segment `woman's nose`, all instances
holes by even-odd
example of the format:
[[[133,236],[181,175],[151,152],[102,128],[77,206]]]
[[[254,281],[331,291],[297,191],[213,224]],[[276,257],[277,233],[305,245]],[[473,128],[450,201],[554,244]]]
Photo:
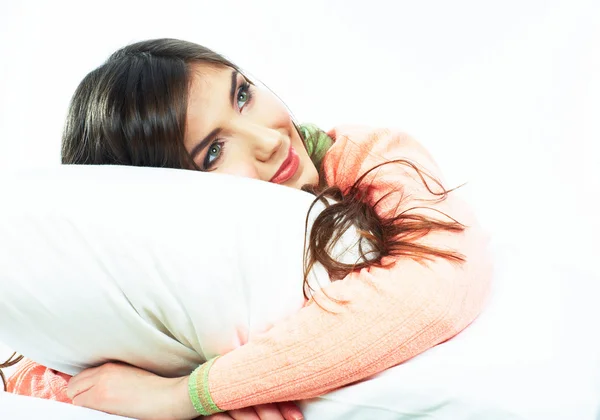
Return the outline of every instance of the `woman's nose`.
[[[267,162],[277,153],[284,143],[284,135],[278,130],[267,127],[255,125],[246,127],[246,131],[249,142],[256,159],[262,162]]]

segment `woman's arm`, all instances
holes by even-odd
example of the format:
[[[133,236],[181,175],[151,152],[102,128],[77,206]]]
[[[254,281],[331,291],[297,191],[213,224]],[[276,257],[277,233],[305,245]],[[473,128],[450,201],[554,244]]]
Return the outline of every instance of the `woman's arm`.
[[[442,211],[468,227],[463,233],[431,233],[420,241],[426,245],[456,251],[466,256],[466,263],[459,265],[440,259],[425,263],[406,258],[387,259],[393,266],[386,268],[369,268],[351,274],[342,281],[334,282],[315,295],[318,305],[312,300],[299,312],[243,346],[219,358],[210,369],[208,380],[212,399],[220,409],[230,409],[270,402],[314,397],[397,365],[454,336],[475,319],[483,307],[489,286],[490,266],[486,250],[487,237],[481,230],[467,205],[452,193],[441,203],[423,202],[419,198],[431,199],[420,179],[412,169],[396,164],[389,164],[377,169],[365,184],[370,186],[370,199],[373,203],[387,193],[393,192],[382,203],[381,210],[399,212],[415,206],[425,206]],[[381,162],[398,158],[409,159],[440,180],[441,174],[431,157],[421,145],[407,136],[385,130],[371,131],[360,128],[342,128],[331,133],[337,141],[324,160],[328,184],[344,188],[353,184],[360,175]],[[424,215],[441,217],[430,210],[421,210]],[[348,302],[343,304],[334,302],[324,295]],[[400,198],[404,200],[401,207],[395,208]],[[431,189],[437,187],[430,181]]]

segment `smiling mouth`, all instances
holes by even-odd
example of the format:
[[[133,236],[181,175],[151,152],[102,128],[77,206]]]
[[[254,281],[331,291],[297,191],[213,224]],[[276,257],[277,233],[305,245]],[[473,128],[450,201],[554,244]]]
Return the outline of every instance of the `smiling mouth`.
[[[299,165],[299,157],[297,153],[294,148],[290,146],[288,155],[284,161],[281,166],[272,178],[271,178],[270,182],[280,184],[284,183],[294,176],[298,169]]]

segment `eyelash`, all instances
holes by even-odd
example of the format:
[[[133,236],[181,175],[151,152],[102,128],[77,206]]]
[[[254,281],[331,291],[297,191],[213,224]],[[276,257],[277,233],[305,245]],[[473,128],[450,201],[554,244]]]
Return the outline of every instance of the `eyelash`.
[[[224,140],[216,139],[207,149],[206,155],[203,161],[203,171],[211,171],[217,168],[213,167],[220,161],[225,149],[226,142]],[[244,79],[239,88],[235,98],[237,102],[240,93],[245,92],[247,96],[246,102],[245,102],[243,107],[240,111],[252,102],[253,97],[252,86],[248,81]],[[216,159],[209,163],[207,162],[209,157],[210,150],[214,145],[218,145],[221,147],[219,156]]]
[[[240,93],[245,92],[247,95],[247,99],[245,105],[244,103],[244,108],[250,103],[252,102],[253,97],[253,93],[252,86],[248,81],[244,79],[238,90],[236,97],[236,101]]]
[[[226,142],[223,140],[217,139],[207,148],[207,152],[205,157],[203,161],[203,171],[209,172],[215,170],[214,165],[219,162],[223,154],[226,147]],[[218,157],[211,162],[208,162],[209,157],[210,153],[210,149],[216,145],[220,146],[220,153]]]

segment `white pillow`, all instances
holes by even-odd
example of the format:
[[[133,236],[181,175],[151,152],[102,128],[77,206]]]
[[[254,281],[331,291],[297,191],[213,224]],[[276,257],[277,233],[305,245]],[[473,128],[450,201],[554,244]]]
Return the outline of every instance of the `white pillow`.
[[[186,375],[202,361],[240,345],[254,332],[264,331],[268,326],[300,309],[304,302],[302,290],[305,219],[314,196],[297,190],[249,179],[179,170],[98,166],[66,166],[54,169],[3,176],[0,185],[3,204],[0,208],[0,341],[42,364],[74,375],[84,368],[111,359],[124,361],[164,375]]]
[[[302,304],[302,256],[305,216],[313,197],[303,192],[253,180],[174,170],[113,167],[64,167],[55,170],[2,177],[0,189],[3,201],[0,211],[0,341],[41,363],[71,374],[108,358],[121,360],[167,375],[186,374],[205,358],[230,349],[251,334],[298,310]],[[492,302],[483,315],[460,335],[403,364],[365,381],[301,404],[306,418],[324,420],[437,418],[442,419],[596,419],[600,405],[600,390],[598,330],[600,281],[571,269],[561,272],[543,260],[499,250]],[[321,267],[312,281],[327,281]],[[355,238],[351,231],[341,251]]]

